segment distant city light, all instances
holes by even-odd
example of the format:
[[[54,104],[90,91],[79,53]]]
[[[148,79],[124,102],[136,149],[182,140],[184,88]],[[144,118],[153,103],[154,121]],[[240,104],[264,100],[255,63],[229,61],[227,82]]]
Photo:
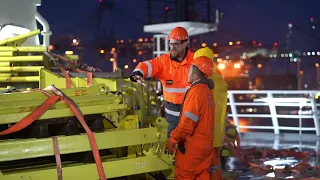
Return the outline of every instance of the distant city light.
[[[235,63],[234,66],[234,68],[238,69],[242,66],[238,63]]]
[[[225,64],[220,63],[219,65],[218,63],[218,69],[222,69],[220,70],[225,69]]]
[[[50,45],[49,48],[49,50],[54,50],[54,46],[52,45]]]
[[[65,54],[68,55],[72,55],[73,53],[73,51],[65,51]]]
[[[127,69],[130,67],[127,65],[125,65],[124,68]]]
[[[314,17],[311,17],[310,20],[312,23],[314,21]]]

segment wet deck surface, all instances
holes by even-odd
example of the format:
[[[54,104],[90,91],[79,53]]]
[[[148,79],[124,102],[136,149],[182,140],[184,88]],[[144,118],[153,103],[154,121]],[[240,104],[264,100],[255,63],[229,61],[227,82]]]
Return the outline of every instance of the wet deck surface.
[[[314,152],[318,155],[315,157],[311,157],[308,163],[314,167],[320,164],[318,156],[320,147],[320,139],[315,135],[302,135],[301,137],[297,134],[286,134],[279,136],[274,136],[274,134],[268,133],[247,133],[241,136],[241,149],[250,148],[254,147],[264,149],[274,149],[278,150],[283,149],[297,149],[297,151]],[[303,174],[285,173],[261,173],[250,171],[247,166],[241,163],[238,159],[234,158],[227,158],[225,165],[225,175],[231,179],[247,180],[266,179],[300,179],[304,177],[320,177],[320,170],[309,170],[308,173]],[[301,159],[289,157],[285,158],[270,158],[265,160],[257,159],[253,159],[261,165],[270,165],[276,168],[283,168],[288,165],[294,166],[301,162]]]

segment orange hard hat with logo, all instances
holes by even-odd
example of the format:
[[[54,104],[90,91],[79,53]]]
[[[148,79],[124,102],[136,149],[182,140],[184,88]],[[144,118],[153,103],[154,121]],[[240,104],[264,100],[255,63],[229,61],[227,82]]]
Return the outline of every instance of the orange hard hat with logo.
[[[183,41],[188,39],[188,33],[186,29],[182,27],[177,27],[175,28],[171,31],[169,37],[168,35],[168,39],[173,39]]]
[[[208,76],[212,76],[212,72],[214,68],[214,67],[213,63],[211,59],[205,56],[200,56],[196,58],[195,58],[193,62],[191,63],[194,65],[202,72]]]

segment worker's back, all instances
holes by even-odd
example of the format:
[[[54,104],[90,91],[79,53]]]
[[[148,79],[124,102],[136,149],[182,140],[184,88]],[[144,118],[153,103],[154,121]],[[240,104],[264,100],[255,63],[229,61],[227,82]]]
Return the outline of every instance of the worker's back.
[[[201,102],[194,102],[192,103],[197,103],[201,110],[199,113],[200,114],[197,126],[196,126],[192,135],[186,140],[185,145],[187,149],[189,144],[192,144],[192,147],[188,147],[190,148],[211,149],[213,149],[213,137],[212,130],[214,127],[215,111],[214,98],[212,92],[209,88],[207,84],[204,84],[200,83],[191,87],[188,92],[187,96],[191,96],[192,97],[194,93],[201,94],[202,98]]]
[[[183,104],[182,114],[189,117],[191,119],[196,122],[196,124],[193,129],[188,129],[192,134],[186,138],[185,143],[184,141],[185,152],[183,155],[180,153],[176,154],[176,167],[182,169],[190,171],[195,174],[199,174],[206,168],[211,166],[214,154],[213,137],[212,129],[214,128],[214,115],[215,111],[214,98],[211,89],[213,88],[213,84],[212,80],[206,79],[207,80],[202,80],[192,85],[186,94],[186,100]],[[188,114],[190,110],[185,110],[190,108],[186,106],[194,107],[191,109],[199,109],[196,116],[192,113]],[[179,160],[182,158],[182,161],[177,161]],[[185,129],[188,126],[184,126]]]

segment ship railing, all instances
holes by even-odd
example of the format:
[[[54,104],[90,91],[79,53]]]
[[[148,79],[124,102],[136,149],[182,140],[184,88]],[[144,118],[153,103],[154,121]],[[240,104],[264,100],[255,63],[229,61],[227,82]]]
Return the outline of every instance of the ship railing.
[[[318,108],[320,105],[318,99],[320,95],[320,91],[311,91],[289,90],[230,90],[228,93],[228,111],[229,109],[228,117],[232,119],[237,128],[238,132],[244,129],[251,131],[251,130],[260,131],[270,131],[277,135],[283,132],[292,131],[299,132],[300,137],[303,131],[311,131],[320,137],[319,114]],[[269,119],[269,126],[267,122]],[[303,126],[304,123],[307,127]]]

